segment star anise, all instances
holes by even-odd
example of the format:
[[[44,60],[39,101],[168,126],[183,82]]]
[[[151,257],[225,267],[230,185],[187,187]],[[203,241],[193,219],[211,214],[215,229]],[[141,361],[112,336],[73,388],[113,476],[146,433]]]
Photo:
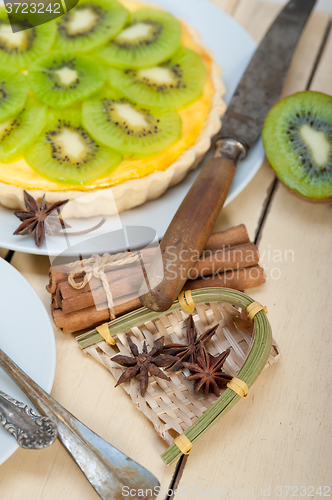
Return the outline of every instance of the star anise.
[[[26,235],[30,234],[34,231],[35,244],[40,247],[45,238],[45,233],[50,234],[59,231],[65,227],[69,227],[58,214],[53,214],[56,210],[60,210],[69,200],[61,201],[54,203],[48,207],[45,201],[45,194],[43,197],[39,207],[35,199],[26,191],[24,191],[24,199],[26,210],[19,210],[14,212],[14,215],[20,219],[22,223],[13,234],[16,235]]]
[[[212,388],[212,390],[216,396],[220,397],[220,388],[226,385],[233,377],[222,371],[222,367],[226,359],[230,353],[230,349],[228,349],[216,357],[209,354],[206,350],[202,342],[199,344],[199,352],[196,363],[189,363],[185,362],[184,366],[190,370],[193,374],[184,379],[194,381],[194,390],[196,394],[201,388],[204,390],[205,397]]]
[[[196,362],[197,350],[200,341],[204,345],[208,343],[216,331],[218,325],[216,325],[205,332],[198,338],[196,329],[192,315],[190,315],[188,319],[187,330],[187,334],[188,344],[177,344],[175,343],[166,345],[163,350],[164,353],[174,356],[178,358],[176,362],[172,364],[169,368],[170,371],[176,371],[182,368],[184,362],[188,362],[192,363]]]
[[[174,357],[169,355],[162,354],[164,343],[164,337],[158,338],[154,343],[153,348],[148,353],[146,344],[144,341],[142,352],[140,354],[137,347],[128,335],[127,340],[133,357],[125,356],[119,354],[110,359],[115,362],[125,367],[129,367],[121,375],[115,387],[134,378],[134,377],[139,376],[140,386],[140,392],[142,396],[144,396],[148,385],[149,373],[156,377],[169,381],[172,380],[164,373],[157,367],[167,367],[174,361]]]

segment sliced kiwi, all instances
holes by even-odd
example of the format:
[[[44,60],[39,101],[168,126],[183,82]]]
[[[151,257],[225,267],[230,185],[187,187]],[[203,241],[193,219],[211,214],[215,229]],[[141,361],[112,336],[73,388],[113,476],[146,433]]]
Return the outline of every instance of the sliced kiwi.
[[[25,155],[25,159],[32,169],[47,179],[58,184],[73,185],[82,185],[89,184],[96,179],[112,172],[120,163],[122,159],[120,154],[98,143],[91,137],[83,126],[81,120],[81,112],[79,108],[69,108],[65,111],[50,111],[48,117],[47,124],[35,143],[29,149]]]
[[[279,178],[285,185],[296,193],[312,201],[321,202],[330,202],[332,198],[332,97],[318,92],[304,91],[293,95],[282,100],[273,107],[266,118],[262,135],[266,154],[271,166]]]
[[[25,76],[17,71],[8,69],[4,67],[0,67],[0,122],[4,122],[11,117],[19,113],[23,108],[26,101],[29,90],[29,86]]]
[[[123,28],[129,16],[129,11],[122,6],[117,0],[80,0],[79,4],[65,15],[61,17],[57,25],[58,29],[58,35],[56,44],[56,48],[62,49],[73,52],[91,50],[114,38]]]
[[[182,28],[180,22],[171,15],[163,11],[148,8],[139,10],[132,15],[130,24],[111,41],[97,52],[97,55],[113,66],[119,68],[143,68],[158,64],[169,58],[181,45]]]
[[[38,59],[30,66],[29,73],[29,78],[31,86],[38,99],[52,107],[62,109],[83,100],[102,88],[106,78],[106,73],[103,67],[91,58],[81,55],[70,55],[61,51],[57,51]]]
[[[46,107],[42,105],[33,97],[29,97],[22,111],[16,116],[5,121],[0,121],[0,161],[5,163],[13,161],[21,157],[25,151],[38,136],[46,123]]]
[[[56,24],[51,22],[34,28],[29,28],[29,21],[25,20],[17,21],[21,30],[17,32],[13,33],[11,26],[10,26],[6,12],[4,8],[0,8],[0,58],[1,64],[10,67],[8,68],[26,69],[31,62],[49,51],[55,39],[56,33]]]
[[[83,123],[91,136],[102,143],[119,151],[125,156],[145,156],[152,155],[166,148],[181,137],[181,119],[177,111],[167,111],[163,112],[158,109],[145,108],[123,97],[115,91],[109,90],[99,97],[83,103],[82,114]]]
[[[172,58],[167,62],[161,65],[143,69],[128,69],[123,71],[113,68],[109,68],[109,80],[111,85],[122,91],[129,98],[141,104],[156,107],[181,108],[186,106],[201,96],[203,91],[206,75],[206,69],[202,60],[198,54],[187,48],[180,48]]]

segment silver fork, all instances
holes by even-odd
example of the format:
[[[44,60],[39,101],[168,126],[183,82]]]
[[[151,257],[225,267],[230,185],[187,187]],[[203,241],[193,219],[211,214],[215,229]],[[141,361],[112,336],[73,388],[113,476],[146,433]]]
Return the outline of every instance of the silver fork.
[[[29,406],[11,397],[2,391],[0,391],[0,422],[3,426],[16,440],[21,448],[34,449],[41,449],[50,445],[54,442],[57,437],[57,430],[56,426],[50,418],[37,413]]]
[[[22,370],[0,348],[0,365],[24,392],[39,411],[50,418],[56,425],[60,441],[70,454],[100,497],[104,500],[116,500],[124,497],[132,499],[147,500],[154,498],[158,492],[159,481],[149,471],[101,438],[76,418],[49,395]],[[131,496],[127,495],[130,490]]]

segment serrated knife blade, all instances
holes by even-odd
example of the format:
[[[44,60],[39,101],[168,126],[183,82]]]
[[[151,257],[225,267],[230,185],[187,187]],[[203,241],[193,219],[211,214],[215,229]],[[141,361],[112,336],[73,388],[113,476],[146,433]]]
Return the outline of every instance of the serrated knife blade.
[[[257,49],[244,74],[236,90],[224,117],[221,131],[217,138],[215,157],[206,164],[189,191],[172,220],[161,242],[162,267],[159,258],[154,259],[148,270],[148,280],[141,286],[140,299],[143,305],[155,311],[164,311],[171,307],[181,291],[189,275],[190,270],[194,267],[214,227],[221,209],[225,201],[234,176],[237,161],[248,153],[249,149],[259,138],[266,115],[279,97],[296,46],[308,18],[317,0],[290,0],[273,23]]]

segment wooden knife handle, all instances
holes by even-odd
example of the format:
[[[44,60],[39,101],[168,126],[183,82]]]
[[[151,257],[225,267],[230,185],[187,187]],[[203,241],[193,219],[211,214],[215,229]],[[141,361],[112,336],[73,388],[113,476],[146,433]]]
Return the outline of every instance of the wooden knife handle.
[[[233,161],[224,157],[216,157],[209,161],[204,167],[177,211],[161,242],[161,252],[164,270],[163,278],[160,272],[160,258],[153,261],[148,270],[149,284],[149,292],[143,293],[147,290],[145,282],[141,289],[140,301],[145,306],[154,311],[164,311],[171,307],[187,280],[189,272],[198,260],[213,229],[221,209],[225,201],[235,173],[235,165]]]

